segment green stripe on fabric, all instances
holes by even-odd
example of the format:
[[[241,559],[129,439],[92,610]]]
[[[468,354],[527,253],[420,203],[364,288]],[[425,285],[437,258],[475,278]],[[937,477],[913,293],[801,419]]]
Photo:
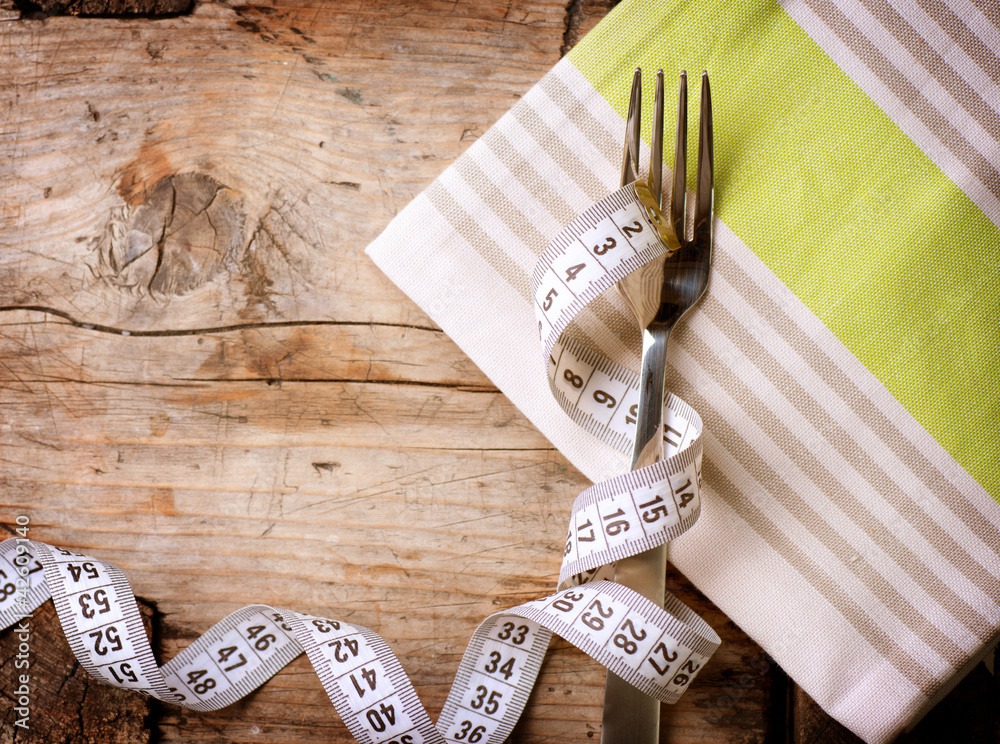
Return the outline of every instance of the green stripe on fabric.
[[[980,484],[1000,502],[1000,241],[1000,232],[981,212],[775,3],[710,0],[699,2],[622,3],[571,51],[570,60],[624,117],[632,74],[637,65],[649,73],[662,66],[667,78],[667,111],[673,110],[679,70],[690,70],[688,184],[693,187],[700,71],[708,70],[712,83],[716,160],[716,213],[833,332]],[[644,97],[644,137],[648,140],[652,95]],[[672,152],[673,123],[668,120],[665,151]]]

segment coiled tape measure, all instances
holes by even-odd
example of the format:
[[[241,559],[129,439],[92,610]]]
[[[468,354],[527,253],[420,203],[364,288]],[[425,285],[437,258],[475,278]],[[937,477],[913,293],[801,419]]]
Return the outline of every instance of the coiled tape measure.
[[[363,626],[266,605],[249,605],[227,616],[160,668],[154,659],[132,591],[122,571],[112,563],[19,536],[0,542],[0,629],[17,624],[51,596],[68,642],[82,667],[99,680],[202,712],[223,708],[251,692],[305,651],[339,716],[361,744],[498,744],[507,738],[523,711],[554,632],[647,694],[666,702],[676,701],[717,648],[721,640],[701,618],[669,593],[663,609],[621,585],[601,579],[602,568],[678,536],[692,525],[700,512],[701,418],[686,403],[671,395],[666,404],[664,457],[654,465],[600,483],[584,491],[574,502],[556,593],[491,615],[474,632],[438,721],[432,722],[395,655],[378,635]],[[563,335],[584,306],[633,270],[670,249],[657,229],[659,214],[648,206],[641,181],[610,194],[571,222],[545,251],[535,272],[533,288],[541,342],[553,394],[576,423],[619,450],[630,452],[638,393],[638,376]]]

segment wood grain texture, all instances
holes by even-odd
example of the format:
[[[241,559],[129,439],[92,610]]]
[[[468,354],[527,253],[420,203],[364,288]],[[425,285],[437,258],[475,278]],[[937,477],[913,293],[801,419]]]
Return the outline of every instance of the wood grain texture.
[[[0,634],[0,674],[4,687],[0,700],[0,744],[141,744],[150,741],[149,719],[152,712],[151,700],[134,693],[97,681],[77,663],[61,632],[61,627],[53,604],[48,602],[15,628],[23,627],[22,631],[13,630]],[[152,607],[141,601],[137,604],[148,636],[153,633],[154,615]],[[28,706],[20,706],[19,679],[26,674],[28,678],[24,688],[27,692]]]
[[[188,12],[193,4],[193,0],[16,0],[15,6],[26,15],[37,18],[42,18],[52,15],[69,15],[111,17],[127,17],[140,16],[150,18],[175,15]]]
[[[202,2],[188,15],[160,20],[26,16],[4,5],[0,39],[0,524],[29,515],[32,537],[116,562],[157,612],[155,647],[164,661],[233,609],[257,601],[340,618],[370,626],[388,640],[435,718],[475,625],[489,614],[552,590],[572,499],[589,484],[436,326],[365,258],[363,250],[400,210],[543,75],[609,8],[603,1],[278,2]],[[790,721],[787,680],[760,649],[680,577],[671,573],[668,584],[722,634],[724,645],[683,701],[664,710],[663,741],[748,742],[783,741]],[[155,704],[148,723],[159,742],[309,742],[350,740],[304,656],[242,702],[212,714]],[[554,644],[513,742],[574,742],[599,738],[604,672],[591,660],[560,641]]]

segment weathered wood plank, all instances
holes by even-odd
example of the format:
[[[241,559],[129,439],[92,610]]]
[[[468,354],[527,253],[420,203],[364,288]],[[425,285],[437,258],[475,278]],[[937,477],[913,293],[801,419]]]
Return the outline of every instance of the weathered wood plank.
[[[451,4],[427,2],[395,6],[390,3],[282,7],[200,4],[192,16],[155,23],[57,18],[13,24],[0,47],[0,64],[14,108],[5,126],[16,134],[3,196],[13,207],[0,214],[7,249],[0,258],[0,305],[48,305],[84,321],[132,329],[202,327],[254,321],[351,319],[426,324],[422,314],[392,287],[361,253],[392,216],[507,109],[557,58],[563,32],[563,4]]]
[[[76,382],[93,384],[112,381],[176,386],[227,381],[257,381],[274,384],[297,381],[418,384],[429,384],[495,391],[495,387],[437,327],[390,325],[345,321],[244,324],[232,327],[179,330],[168,329],[122,333],[120,329],[102,329],[38,311],[13,310],[0,314],[0,327],[8,345],[0,372],[0,379],[7,384],[19,383]]]
[[[150,18],[180,14],[190,10],[194,0],[18,0],[17,4],[20,10],[29,16],[46,15],[71,15],[113,17],[118,16],[141,16]]]
[[[34,536],[96,553],[123,566],[141,596],[154,597],[164,620],[164,658],[168,658],[215,621],[247,602],[258,601],[341,617],[374,627],[391,642],[433,714],[440,709],[466,642],[480,620],[497,609],[548,593],[558,569],[569,505],[586,483],[438,330],[360,326],[278,326],[176,336],[126,336],[39,320],[36,312],[8,313],[0,374],[7,423],[4,477],[5,502],[14,510],[31,510]],[[212,714],[195,714],[165,706],[157,725],[165,740],[229,741],[253,724],[275,741],[301,741],[344,733],[304,659],[239,706]],[[702,685],[668,713],[676,734],[704,729],[707,711],[717,741],[727,741],[734,721],[762,741],[766,725],[767,670],[760,666],[760,650],[714,610],[727,642],[718,666],[705,672]],[[546,666],[519,735],[526,741],[575,740],[599,730],[604,675],[595,663],[561,642]],[[271,348],[297,352],[280,366],[260,364]],[[674,587],[701,610],[708,605],[674,576]],[[733,674],[743,659],[759,662],[753,678]]]
[[[143,744],[150,741],[149,718],[152,712],[149,699],[96,680],[77,663],[64,637],[53,604],[48,601],[25,621],[0,634],[0,666],[3,691],[0,695],[0,744],[47,744],[54,742],[69,744]],[[138,606],[148,637],[153,633],[153,609],[140,600]],[[21,675],[28,675],[24,685],[25,695],[19,694]]]

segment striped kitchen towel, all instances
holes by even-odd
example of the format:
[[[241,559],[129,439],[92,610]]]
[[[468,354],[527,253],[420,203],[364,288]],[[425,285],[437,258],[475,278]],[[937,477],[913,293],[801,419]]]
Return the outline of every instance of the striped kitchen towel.
[[[708,294],[671,337],[667,385],[701,414],[706,428],[702,519],[670,547],[671,562],[761,645],[827,711],[868,742],[888,742],[936,703],[996,643],[1000,629],[1000,212],[1000,23],[996,6],[972,1],[806,0],[684,3],[668,1],[622,3],[401,214],[367,250],[375,262],[448,333],[575,466],[596,482],[628,470],[625,457],[573,425],[551,396],[539,351],[529,283],[538,255],[568,221],[617,187],[629,85],[633,69],[710,72],[715,117],[716,201],[715,261]],[[582,328],[607,357],[636,369],[640,339],[629,312],[612,292],[593,303]]]

